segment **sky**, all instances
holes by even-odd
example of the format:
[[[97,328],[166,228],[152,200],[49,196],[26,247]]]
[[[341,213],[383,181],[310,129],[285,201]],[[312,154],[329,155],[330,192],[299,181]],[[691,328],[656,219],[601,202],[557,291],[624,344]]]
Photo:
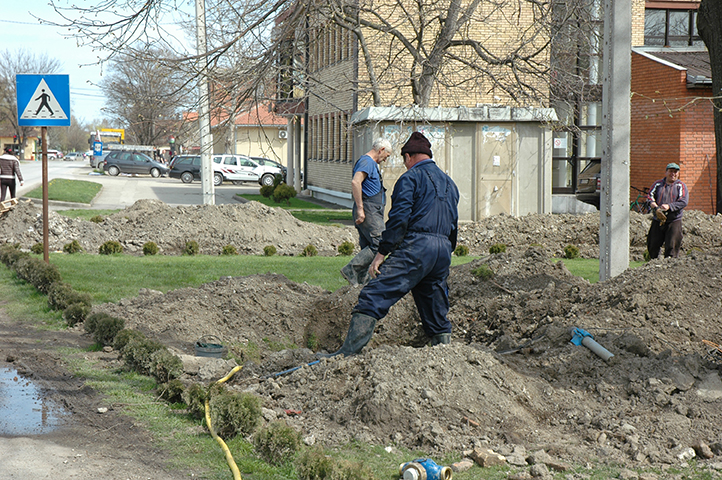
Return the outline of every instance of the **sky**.
[[[71,113],[81,122],[90,123],[103,117],[102,110],[105,103],[105,98],[99,85],[106,67],[99,65],[99,59],[105,58],[105,52],[95,51],[89,47],[78,47],[76,39],[62,36],[68,29],[39,23],[38,18],[59,23],[64,22],[49,4],[49,0],[0,0],[3,12],[0,22],[1,31],[0,50],[18,51],[24,49],[37,55],[44,54],[59,61],[60,69],[57,73],[68,74],[70,83]],[[56,0],[56,3],[66,6],[72,3],[64,0]],[[80,0],[81,4],[88,5],[94,2]]]

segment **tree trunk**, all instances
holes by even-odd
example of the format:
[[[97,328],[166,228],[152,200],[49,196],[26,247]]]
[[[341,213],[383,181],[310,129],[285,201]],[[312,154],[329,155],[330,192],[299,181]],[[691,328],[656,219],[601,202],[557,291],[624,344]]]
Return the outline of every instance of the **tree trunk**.
[[[716,148],[717,183],[716,192],[716,213],[722,213],[722,2],[718,0],[702,0],[698,11],[697,24],[700,36],[705,43],[709,51],[712,79],[713,103],[714,111],[713,112]]]

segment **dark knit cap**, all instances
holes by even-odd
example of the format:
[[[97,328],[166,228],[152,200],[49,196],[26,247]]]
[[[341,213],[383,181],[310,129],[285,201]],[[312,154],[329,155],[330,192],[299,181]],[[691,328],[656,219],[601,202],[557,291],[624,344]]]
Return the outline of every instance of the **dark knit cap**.
[[[401,150],[401,155],[407,154],[422,153],[427,154],[430,158],[434,158],[433,157],[431,149],[431,145],[429,141],[424,135],[419,132],[413,132],[408,140],[404,145]]]

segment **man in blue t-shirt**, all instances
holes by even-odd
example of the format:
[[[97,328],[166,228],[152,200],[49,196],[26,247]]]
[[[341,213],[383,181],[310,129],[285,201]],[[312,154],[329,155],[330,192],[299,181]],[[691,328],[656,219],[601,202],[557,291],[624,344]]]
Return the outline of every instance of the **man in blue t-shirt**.
[[[374,141],[371,150],[361,157],[354,166],[352,175],[353,217],[355,225],[359,233],[359,243],[361,251],[340,271],[351,285],[363,285],[369,281],[368,268],[376,253],[384,228],[385,190],[379,165],[391,155],[392,149],[390,142],[384,138],[379,138]]]

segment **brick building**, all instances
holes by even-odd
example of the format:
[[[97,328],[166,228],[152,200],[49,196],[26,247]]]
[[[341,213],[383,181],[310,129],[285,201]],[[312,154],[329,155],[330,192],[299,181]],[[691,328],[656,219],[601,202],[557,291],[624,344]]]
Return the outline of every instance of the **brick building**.
[[[689,209],[701,210],[711,214],[715,214],[716,184],[716,163],[710,61],[707,50],[667,48],[634,49],[632,56],[632,102],[630,168],[630,184],[639,188],[651,186],[653,182],[663,177],[666,164],[670,162],[678,163],[681,168],[680,178],[686,183],[690,191]]]

